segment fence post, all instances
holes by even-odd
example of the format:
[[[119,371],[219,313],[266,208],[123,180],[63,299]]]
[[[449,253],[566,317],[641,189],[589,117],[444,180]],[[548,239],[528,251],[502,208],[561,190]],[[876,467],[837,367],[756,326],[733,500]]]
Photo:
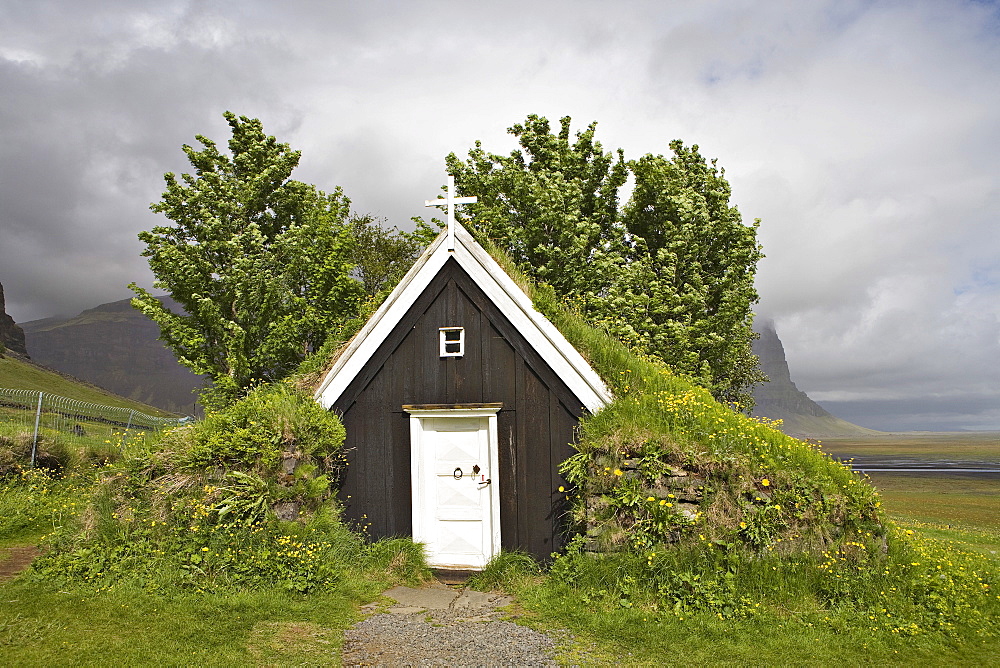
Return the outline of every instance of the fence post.
[[[39,432],[39,428],[42,405],[43,392],[39,391],[38,401],[36,411],[31,458],[31,467],[35,469],[36,463],[38,438]]]
[[[128,421],[125,432],[121,440],[120,445],[120,453],[124,453],[124,449],[132,426],[132,422],[136,412],[134,409],[132,409],[128,419]]]

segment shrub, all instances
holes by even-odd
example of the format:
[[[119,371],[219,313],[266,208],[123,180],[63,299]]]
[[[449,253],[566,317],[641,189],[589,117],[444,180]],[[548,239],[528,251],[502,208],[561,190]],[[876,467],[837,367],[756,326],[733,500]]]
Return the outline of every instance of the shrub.
[[[182,468],[195,469],[212,466],[276,469],[284,452],[300,457],[321,461],[328,467],[332,465],[343,443],[345,430],[337,417],[325,410],[308,396],[283,383],[259,388],[222,411],[210,414],[201,422],[188,427],[189,435],[182,430],[180,438],[188,441],[176,464]]]

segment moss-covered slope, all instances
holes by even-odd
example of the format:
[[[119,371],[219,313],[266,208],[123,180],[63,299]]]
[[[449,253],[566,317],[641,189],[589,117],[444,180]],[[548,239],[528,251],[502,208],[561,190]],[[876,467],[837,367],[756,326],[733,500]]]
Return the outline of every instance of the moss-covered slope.
[[[587,533],[587,547],[601,551],[642,548],[667,543],[708,541],[727,547],[744,547],[754,550],[821,551],[833,543],[860,537],[870,544],[885,535],[875,488],[813,445],[791,438],[763,421],[751,418],[715,401],[707,391],[676,375],[657,361],[640,358],[619,342],[589,326],[556,298],[551,290],[522,282],[537,306],[587,359],[613,390],[615,399],[609,406],[582,422],[577,454],[562,466],[573,488],[566,493],[572,498],[577,529]]]

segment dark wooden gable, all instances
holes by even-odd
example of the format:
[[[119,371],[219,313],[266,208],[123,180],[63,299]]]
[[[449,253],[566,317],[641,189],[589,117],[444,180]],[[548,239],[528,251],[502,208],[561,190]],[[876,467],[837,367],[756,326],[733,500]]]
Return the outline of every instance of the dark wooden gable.
[[[401,406],[415,404],[469,404],[502,402],[498,417],[498,434],[502,548],[524,550],[543,559],[559,546],[565,508],[559,486],[565,484],[557,472],[558,465],[573,453],[569,444],[583,411],[582,403],[454,259],[448,260],[334,404],[346,424],[349,467],[341,489],[347,517],[367,527],[373,537],[410,535],[412,531],[410,436],[409,418]],[[440,358],[438,346],[439,327],[464,326],[466,344],[464,357]]]

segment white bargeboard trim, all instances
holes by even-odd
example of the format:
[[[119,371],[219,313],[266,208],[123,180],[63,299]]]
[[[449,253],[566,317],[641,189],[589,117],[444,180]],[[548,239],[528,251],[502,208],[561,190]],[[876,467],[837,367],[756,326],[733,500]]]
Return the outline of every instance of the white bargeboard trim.
[[[342,353],[315,393],[316,400],[327,410],[332,407],[438,273],[450,258],[454,258],[486,295],[500,310],[591,413],[595,413],[611,401],[611,392],[583,357],[549,321],[533,307],[530,299],[462,225],[454,223],[455,249],[448,251],[444,233],[440,234],[418,259],[410,270]]]

